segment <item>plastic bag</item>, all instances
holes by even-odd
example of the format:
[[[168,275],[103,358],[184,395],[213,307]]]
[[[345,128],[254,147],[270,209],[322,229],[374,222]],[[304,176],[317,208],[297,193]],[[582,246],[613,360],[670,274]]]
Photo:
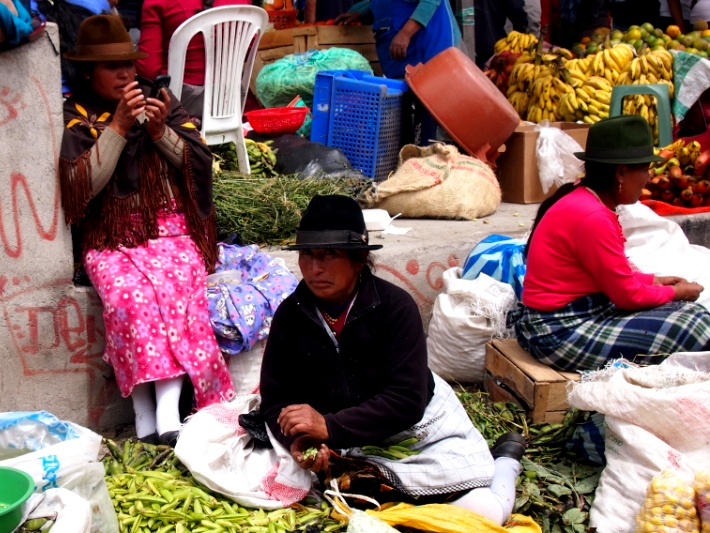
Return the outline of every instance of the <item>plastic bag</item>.
[[[59,488],[48,490],[44,493],[32,495],[23,508],[23,517],[21,523],[34,519],[46,518],[52,521],[51,529],[52,533],[88,533],[92,531],[91,507],[88,501],[67,489]],[[48,526],[43,526],[42,531],[46,530]]]
[[[657,533],[672,531],[676,533],[690,533],[697,532],[700,528],[700,522],[695,505],[695,489],[685,481],[673,469],[664,469],[661,473],[653,478],[646,491],[644,505],[637,515],[635,533]]]
[[[617,533],[632,531],[636,525],[635,519],[645,502],[645,489],[657,474],[667,468],[671,468],[687,483],[691,483],[697,470],[707,462],[707,444],[710,440],[710,426],[706,423],[710,401],[710,378],[708,374],[665,365],[635,368],[611,368],[586,374],[582,382],[572,384],[568,394],[569,405],[587,411],[596,411],[605,414],[605,453],[607,464],[602,473],[590,514],[590,525],[602,533]]]
[[[526,266],[524,252],[527,240],[523,239],[517,239],[502,235],[493,234],[480,241],[469,254],[464,263],[461,278],[468,280],[476,279],[482,273],[488,275],[494,279],[508,284],[512,286],[518,299],[521,299]]]
[[[474,280],[461,279],[461,268],[454,267],[445,271],[443,275],[445,290],[436,298],[428,331],[427,345],[430,368],[446,380],[468,383],[482,383],[485,373],[485,345],[491,338],[507,336],[506,314],[515,304],[516,299],[512,287],[483,274]]]
[[[273,449],[256,448],[250,435],[239,423],[239,415],[248,413],[259,408],[261,398],[257,395],[239,396],[230,401],[211,405],[201,410],[189,418],[183,427],[174,453],[190,471],[195,479],[212,490],[224,495],[243,506],[270,510],[288,506],[306,497],[311,487],[312,481],[310,471],[302,469],[287,450],[266,429]]]
[[[311,178],[356,178],[364,180],[370,179],[360,171],[354,169],[342,151],[334,147],[329,147],[319,143],[309,141],[297,135],[283,135],[274,140],[273,148],[278,152],[278,158],[275,170],[280,174],[288,175],[296,174],[298,179]]]
[[[575,181],[583,169],[583,162],[575,156],[573,152],[584,152],[583,148],[570,136],[559,128],[550,126],[549,120],[542,120],[535,129],[539,134],[536,146],[539,178],[544,193],[548,192],[553,185],[559,187],[564,184]]]
[[[288,105],[295,97],[300,95],[308,107],[312,107],[316,75],[319,71],[328,70],[361,70],[372,74],[372,70],[368,60],[362,54],[347,48],[334,47],[326,50],[311,50],[305,53],[291,54],[265,66],[259,73],[255,82],[256,95],[265,107],[283,107]]]
[[[530,518],[522,515],[512,515],[504,527],[476,513],[455,505],[445,504],[430,504],[417,506],[401,503],[392,507],[379,511],[368,510],[367,513],[392,526],[401,526],[434,533],[510,533],[514,531],[520,533],[540,533],[542,528]]]
[[[92,514],[91,533],[118,533],[118,522],[106,484],[103,464],[98,461],[102,436],[76,424],[60,420],[46,411],[35,412],[11,412],[0,414],[0,460],[0,465],[20,469],[31,475],[35,482],[37,492],[43,492],[53,488],[66,488],[90,502]]]

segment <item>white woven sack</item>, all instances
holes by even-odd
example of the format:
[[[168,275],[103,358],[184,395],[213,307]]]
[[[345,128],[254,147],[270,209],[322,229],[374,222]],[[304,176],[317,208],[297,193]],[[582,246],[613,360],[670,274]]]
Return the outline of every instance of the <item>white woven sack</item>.
[[[632,533],[635,528],[635,517],[643,504],[646,488],[654,476],[665,468],[674,468],[685,481],[691,482],[696,469],[706,467],[710,454],[710,374],[662,365],[649,367],[603,370],[589,375],[581,382],[572,384],[568,397],[569,405],[585,410],[602,412],[606,417],[605,440],[607,465],[602,474],[590,515],[590,525],[600,533]]]
[[[229,361],[228,366],[235,393],[238,396],[258,393],[263,353],[265,345],[265,341],[259,341],[248,351],[229,356]]]
[[[259,408],[261,396],[255,395],[238,396],[231,401],[208,406],[189,418],[182,429],[174,453],[199,482],[245,507],[260,508],[269,510],[285,507],[303,499],[310,489],[312,481],[310,471],[302,469],[283,446],[267,430],[273,449],[255,448],[251,437],[238,423],[238,416]]]
[[[446,380],[464,383],[482,383],[485,372],[485,345],[491,338],[506,336],[505,319],[507,311],[513,307],[516,298],[512,287],[483,274],[474,280],[461,279],[462,268],[454,267],[444,272],[443,276],[445,291],[437,296],[428,330],[427,344],[429,368]]]

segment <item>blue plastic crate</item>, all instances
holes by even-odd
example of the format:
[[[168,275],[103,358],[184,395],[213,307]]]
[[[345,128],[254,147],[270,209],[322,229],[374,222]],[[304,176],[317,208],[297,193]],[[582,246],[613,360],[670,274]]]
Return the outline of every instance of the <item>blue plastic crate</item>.
[[[311,140],[339,148],[349,160],[352,166],[377,181],[385,180],[390,172],[396,169],[401,142],[402,98],[408,87],[406,82],[373,76],[361,71],[324,71],[317,74],[314,92],[313,117]]]

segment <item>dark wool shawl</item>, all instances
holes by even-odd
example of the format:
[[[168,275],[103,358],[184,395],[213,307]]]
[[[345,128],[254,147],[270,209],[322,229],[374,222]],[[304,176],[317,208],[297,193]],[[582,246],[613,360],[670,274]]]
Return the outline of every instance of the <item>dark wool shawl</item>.
[[[161,154],[148,133],[145,125],[136,121],[127,134],[127,142],[119,158],[113,175],[102,191],[92,199],[90,151],[105,128],[110,124],[116,105],[99,98],[93,93],[84,92],[71,97],[64,104],[65,127],[59,162],[59,177],[66,222],[79,225],[85,230],[83,249],[116,249],[120,246],[136,247],[158,237],[157,217],[160,210],[173,211],[171,197],[175,200],[176,209],[185,214],[193,239],[202,255],[208,272],[213,272],[216,259],[216,230],[212,197],[212,154],[178,100],[171,94],[170,112],[166,123],[185,142],[183,170],[171,167]],[[139,79],[144,93],[148,95],[150,87]]]

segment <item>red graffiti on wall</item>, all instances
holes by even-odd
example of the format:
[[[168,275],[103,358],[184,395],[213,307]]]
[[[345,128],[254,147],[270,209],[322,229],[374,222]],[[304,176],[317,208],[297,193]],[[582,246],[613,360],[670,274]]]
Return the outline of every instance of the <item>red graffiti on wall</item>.
[[[26,105],[22,98],[21,94],[15,92],[8,87],[0,87],[0,127],[10,122],[18,117],[19,111],[25,109]]]
[[[418,289],[410,278],[418,276],[422,270],[419,263],[416,259],[411,259],[406,262],[405,270],[409,276],[406,275],[395,268],[384,264],[376,264],[376,269],[387,272],[399,280],[402,284],[415,299],[419,301],[419,305],[433,305],[433,299],[426,295]],[[447,264],[435,261],[430,263],[424,270],[427,284],[433,291],[440,291],[444,286],[442,276],[443,272],[449,268],[459,266],[459,259],[454,255],[450,255],[447,259]]]
[[[3,203],[0,201],[0,240],[7,255],[12,258],[17,258],[22,255],[23,245],[20,220],[27,214],[21,214],[19,199],[22,192],[29,206],[30,212],[40,238],[51,242],[56,238],[58,226],[60,207],[60,195],[59,182],[55,179],[54,198],[52,204],[52,218],[46,229],[42,222],[39,214],[43,212],[36,204],[26,177],[21,171],[11,171],[10,176],[10,187],[1,187],[0,191],[9,191],[11,210],[9,214],[3,213],[2,208]],[[0,126],[5,125],[18,117],[18,109],[24,109],[24,104],[18,96],[9,96],[13,94],[8,87],[1,87],[0,92]],[[33,77],[32,80],[40,94],[47,117],[52,147],[52,156],[57,162],[58,154],[57,140],[54,133],[54,121],[50,111],[51,107],[46,91],[38,79]],[[6,216],[12,220],[12,226],[6,222]],[[10,241],[9,236],[14,232],[14,242]]]
[[[115,383],[103,377],[110,369],[101,359],[104,343],[103,325],[95,323],[102,311],[101,301],[95,293],[88,292],[89,303],[85,310],[76,298],[66,295],[57,300],[57,296],[62,294],[61,288],[71,287],[71,280],[58,280],[46,284],[17,290],[0,298],[4,318],[25,376],[74,374],[86,373],[89,381],[89,419],[93,425],[98,426],[105,408],[118,391]],[[28,301],[48,303],[37,305],[27,305]]]

